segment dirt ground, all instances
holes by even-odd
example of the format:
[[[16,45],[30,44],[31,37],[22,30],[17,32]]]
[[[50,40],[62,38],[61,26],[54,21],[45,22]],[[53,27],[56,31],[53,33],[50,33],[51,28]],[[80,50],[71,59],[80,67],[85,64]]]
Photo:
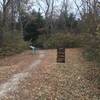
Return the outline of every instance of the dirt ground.
[[[83,60],[81,49],[66,49],[66,63],[64,64],[57,64],[56,61],[56,50],[44,50],[40,51],[36,54],[32,54],[31,51],[27,51],[21,54],[20,54],[3,59],[0,59],[0,100],[100,100],[100,85],[97,77],[100,77],[100,67],[95,67],[95,64],[91,62],[87,62],[84,58]]]

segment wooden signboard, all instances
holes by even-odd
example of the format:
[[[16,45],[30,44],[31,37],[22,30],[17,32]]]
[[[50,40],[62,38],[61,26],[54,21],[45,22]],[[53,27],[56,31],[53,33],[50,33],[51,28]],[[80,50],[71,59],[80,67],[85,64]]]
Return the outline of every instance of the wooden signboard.
[[[65,63],[65,48],[58,48],[57,51],[57,62],[60,63]]]

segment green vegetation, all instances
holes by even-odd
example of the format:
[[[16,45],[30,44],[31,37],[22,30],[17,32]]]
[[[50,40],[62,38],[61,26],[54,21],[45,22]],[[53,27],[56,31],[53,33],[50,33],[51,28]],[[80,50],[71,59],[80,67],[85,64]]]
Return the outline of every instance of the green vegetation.
[[[56,48],[61,47],[72,48],[76,47],[74,48],[79,47],[81,47],[81,41],[79,36],[77,34],[75,37],[75,34],[63,33],[58,33],[51,35],[47,37],[42,35],[40,36],[39,37],[36,42],[37,44],[38,45],[42,47],[43,48]]]
[[[10,31],[11,32],[7,32],[9,31],[5,32],[4,36],[4,40],[5,40],[3,43],[1,48],[0,49],[0,57],[13,55],[14,54],[19,53],[27,49],[27,42],[26,44],[22,37],[19,31],[17,31],[13,33]]]
[[[87,60],[94,61],[98,61],[96,62],[100,63],[100,31],[97,31],[95,34],[95,38],[94,35],[91,35],[85,36],[85,40],[84,38],[85,42],[84,45],[85,43],[84,47],[86,52],[85,51],[85,56],[89,59]]]
[[[82,5],[77,4],[76,0],[73,0],[77,8],[77,12],[76,9],[74,12],[68,8],[71,8],[70,2],[65,0],[62,0],[62,4],[56,5],[56,0],[51,0],[51,2],[48,0],[44,2],[35,2],[37,3],[39,7],[38,11],[34,9],[33,5],[31,5],[31,0],[23,0],[19,1],[13,0],[14,1],[7,0],[5,1],[5,0],[0,3],[2,9],[0,9],[0,55],[10,55],[14,53],[22,51],[26,48],[28,47],[27,43],[37,47],[40,48],[44,48],[46,49],[51,48],[64,47],[69,48],[84,47],[85,53],[85,54],[89,60],[100,62],[100,45],[99,47],[100,41],[100,8],[100,2],[95,0],[90,2],[91,1],[85,0],[84,2],[81,0]],[[46,8],[42,7],[41,3],[46,6]],[[76,16],[79,12],[80,16]],[[57,9],[59,9],[59,13],[58,14]]]

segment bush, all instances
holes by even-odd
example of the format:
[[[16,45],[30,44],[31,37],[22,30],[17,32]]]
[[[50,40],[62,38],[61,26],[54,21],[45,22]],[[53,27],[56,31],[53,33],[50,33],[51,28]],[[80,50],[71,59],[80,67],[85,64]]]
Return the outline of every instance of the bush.
[[[42,35],[40,36],[37,41],[37,45],[39,45],[44,48],[51,48],[64,47],[69,48],[80,47],[81,45],[80,37],[79,36],[75,36],[71,34],[57,33],[58,34],[54,34],[47,37],[48,36]]]
[[[1,58],[3,56],[9,56],[14,54],[19,53],[26,49],[27,49],[28,45],[27,47],[27,43],[25,43],[20,33],[20,32],[17,31],[13,33],[9,31],[10,32],[4,32],[5,34],[4,35],[2,48],[1,46],[0,50],[0,54]]]
[[[85,34],[84,39],[84,43],[85,53],[84,53],[88,60],[100,62],[100,32],[96,32],[95,35],[87,34],[87,37]]]

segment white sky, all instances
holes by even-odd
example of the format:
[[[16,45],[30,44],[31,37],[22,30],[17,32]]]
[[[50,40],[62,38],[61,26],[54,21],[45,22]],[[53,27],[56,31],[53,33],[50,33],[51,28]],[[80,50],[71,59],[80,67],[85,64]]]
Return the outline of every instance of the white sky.
[[[69,7],[70,5],[69,12],[74,12],[74,14],[77,10],[77,8],[74,2],[72,1],[74,0],[68,0],[69,2]],[[43,3],[41,3],[41,7],[39,6],[38,6],[37,2],[34,7],[34,8],[37,12],[39,8],[40,8],[42,12],[44,8],[45,11],[46,7]],[[58,6],[57,10],[59,11],[59,8],[58,10],[59,7],[59,6],[63,0],[59,0],[54,4],[57,6]],[[76,0],[78,5],[81,5],[81,2],[80,4],[81,0]],[[32,0],[30,0],[32,1],[34,1]],[[35,2],[36,0],[34,0]],[[40,1],[38,0],[36,1]]]

